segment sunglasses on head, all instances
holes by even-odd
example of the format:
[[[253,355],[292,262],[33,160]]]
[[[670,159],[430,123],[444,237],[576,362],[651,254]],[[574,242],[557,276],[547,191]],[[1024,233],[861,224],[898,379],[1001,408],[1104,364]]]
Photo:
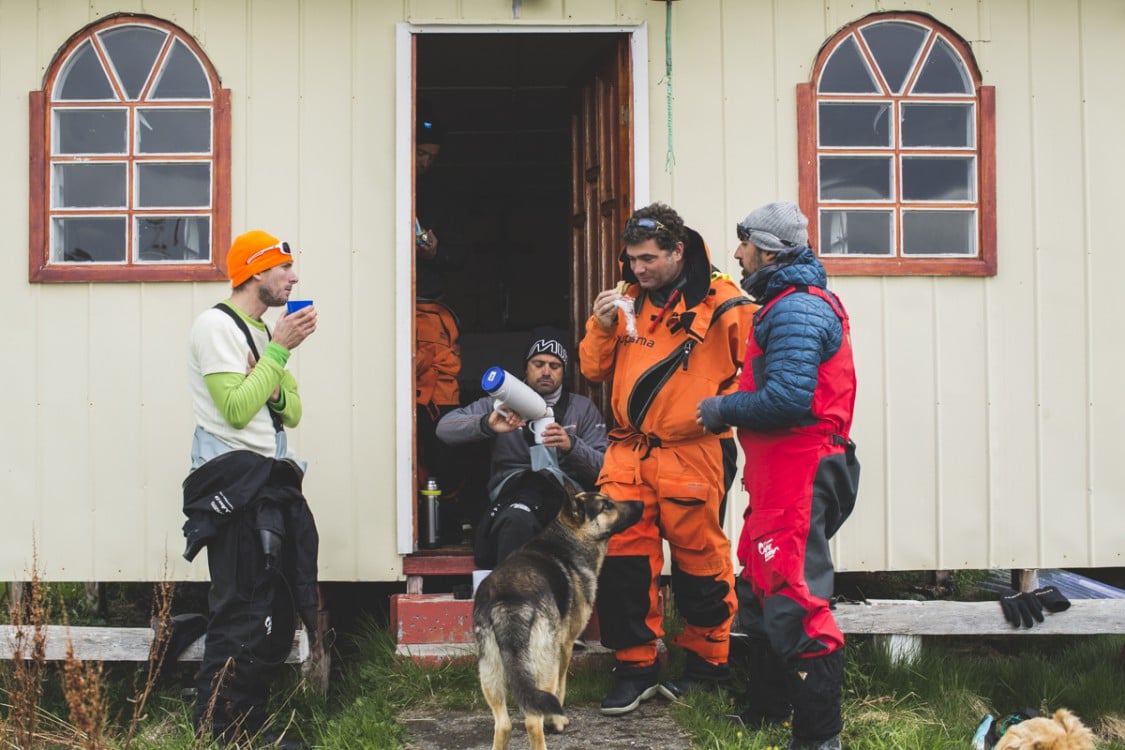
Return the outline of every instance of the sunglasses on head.
[[[630,218],[627,223],[627,229],[635,227],[657,231],[664,231],[670,233],[667,227],[657,220],[646,217],[641,218]]]
[[[744,242],[751,241],[751,234],[755,232],[762,234],[769,235],[788,248],[797,247],[796,243],[784,240],[772,233],[764,230],[746,226],[740,223],[736,225],[736,233],[739,240]]]
[[[249,256],[246,261],[247,265],[251,264],[254,260],[273,250],[277,250],[286,255],[292,255],[289,244],[286,242],[280,242],[276,244],[258,251]]]

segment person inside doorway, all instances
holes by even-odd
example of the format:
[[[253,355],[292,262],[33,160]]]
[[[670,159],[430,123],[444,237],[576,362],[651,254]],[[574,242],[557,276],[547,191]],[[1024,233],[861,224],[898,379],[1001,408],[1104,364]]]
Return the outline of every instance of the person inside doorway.
[[[463,472],[451,457],[447,446],[436,438],[435,427],[443,415],[460,406],[458,376],[461,370],[460,333],[457,316],[443,299],[452,275],[464,265],[464,253],[452,230],[446,227],[448,206],[433,179],[432,171],[441,152],[446,130],[427,99],[418,99],[415,131],[416,162],[415,167],[415,369],[417,446],[420,486],[429,478],[436,478],[446,503],[455,501],[462,482]],[[442,526],[441,543],[461,542],[461,523],[451,517]]]

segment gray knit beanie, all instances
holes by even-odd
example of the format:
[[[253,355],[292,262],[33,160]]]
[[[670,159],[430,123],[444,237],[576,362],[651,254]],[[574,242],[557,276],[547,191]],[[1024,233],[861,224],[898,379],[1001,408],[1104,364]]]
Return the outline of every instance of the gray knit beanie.
[[[772,202],[755,209],[738,225],[740,239],[747,235],[752,243],[761,250],[771,252],[783,252],[788,249],[805,247],[808,243],[807,225],[809,221],[794,202]]]

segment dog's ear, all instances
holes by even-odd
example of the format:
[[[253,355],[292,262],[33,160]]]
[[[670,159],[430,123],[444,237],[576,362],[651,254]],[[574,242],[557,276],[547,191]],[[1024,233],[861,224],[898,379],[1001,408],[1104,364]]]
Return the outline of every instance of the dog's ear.
[[[1061,725],[1065,732],[1069,744],[1065,746],[1071,750],[1092,750],[1095,746],[1094,734],[1083,724],[1079,718],[1066,709],[1060,707],[1053,716],[1054,721]]]
[[[574,483],[568,479],[564,481],[565,489],[565,500],[563,506],[563,511],[576,522],[580,524],[585,521],[585,505],[583,497],[586,493],[579,490]]]

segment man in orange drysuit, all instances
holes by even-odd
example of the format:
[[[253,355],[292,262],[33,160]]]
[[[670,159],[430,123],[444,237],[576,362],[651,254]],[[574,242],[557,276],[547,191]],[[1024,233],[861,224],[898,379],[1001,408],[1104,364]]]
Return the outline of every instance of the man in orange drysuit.
[[[613,378],[612,409],[616,424],[597,485],[616,500],[642,500],[645,510],[641,521],[610,539],[608,556],[599,579],[597,606],[603,645],[616,651],[615,684],[601,706],[603,714],[625,714],[659,691],[671,699],[699,686],[714,688],[728,679],[729,628],[736,604],[730,543],[723,531],[720,508],[732,471],[724,455],[723,438],[730,444],[732,436],[708,433],[695,422],[695,408],[701,399],[734,391],[754,307],[731,280],[713,273],[704,240],[669,206],[657,203],[635,211],[624,229],[623,278],[630,286],[622,293],[613,288],[598,294],[580,346],[582,375],[597,383]],[[668,541],[672,559],[671,592],[686,625],[673,642],[687,651],[683,676],[659,684],[656,639],[664,635],[657,584],[664,564],[662,538]]]

